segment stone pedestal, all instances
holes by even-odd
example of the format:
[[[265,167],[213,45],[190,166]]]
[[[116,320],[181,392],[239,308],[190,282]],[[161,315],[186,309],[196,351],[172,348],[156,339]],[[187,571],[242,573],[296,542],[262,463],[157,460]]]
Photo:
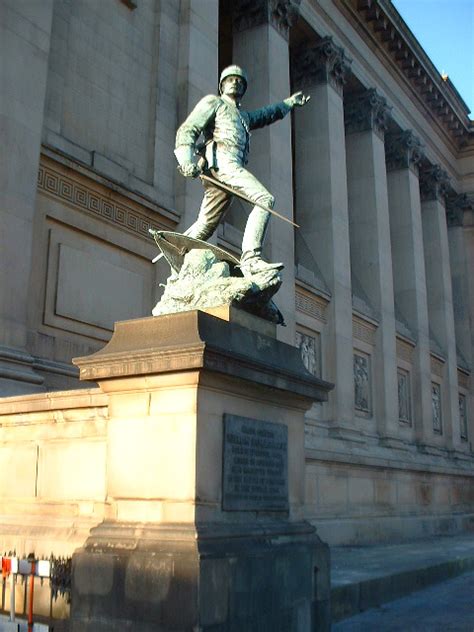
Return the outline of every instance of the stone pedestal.
[[[109,397],[107,497],[112,517],[92,531],[84,547],[73,557],[72,631],[153,630],[279,630],[287,632],[329,628],[329,552],[310,525],[302,519],[304,496],[304,414],[313,402],[325,400],[331,385],[311,376],[304,368],[297,349],[239,324],[198,311],[117,323],[112,340],[101,352],[78,360],[82,379],[95,380]]]

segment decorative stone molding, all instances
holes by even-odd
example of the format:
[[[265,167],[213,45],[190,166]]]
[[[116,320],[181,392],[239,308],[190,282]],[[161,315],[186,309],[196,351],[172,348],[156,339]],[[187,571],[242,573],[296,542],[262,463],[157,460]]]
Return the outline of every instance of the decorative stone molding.
[[[375,339],[376,327],[370,323],[359,318],[354,315],[352,321],[353,331],[353,335],[354,339],[364,342],[372,346],[376,345],[375,344]]]
[[[344,84],[346,80],[346,76],[352,62],[346,55],[343,48],[336,45],[331,37],[325,37],[317,44],[310,47],[303,47],[296,51],[293,60],[293,78],[294,84],[298,89],[302,89],[322,83],[328,83],[338,91],[342,95]]]
[[[387,133],[385,136],[385,152],[386,166],[388,171],[410,168],[418,173],[418,165],[423,155],[421,142],[417,136],[410,130],[406,130],[398,133]]]
[[[458,383],[459,387],[464,389],[469,390],[469,384],[470,376],[462,371],[461,372],[458,368],[457,374],[458,378]]]
[[[465,194],[461,194],[459,195],[455,195],[446,199],[446,210],[447,222],[449,227],[458,226],[464,226],[464,212],[473,208],[474,206],[474,202]]]
[[[431,373],[441,378],[443,378],[444,368],[444,362],[433,356],[431,356]]]
[[[241,31],[264,24],[270,24],[275,28],[287,39],[289,35],[289,30],[296,22],[299,16],[299,7],[302,0],[235,0],[233,8],[233,22],[235,31]]]
[[[439,200],[444,201],[449,189],[449,178],[446,171],[438,165],[434,165],[420,169],[419,177],[420,179],[420,195],[422,201]]]
[[[408,363],[412,363],[413,361],[414,346],[413,346],[397,337],[396,342],[396,348],[397,358]]]
[[[85,212],[122,228],[148,240],[150,239],[149,228],[159,229],[166,229],[166,226],[158,221],[152,221],[144,214],[135,209],[130,208],[113,199],[110,195],[101,194],[98,190],[89,187],[83,182],[78,182],[72,178],[57,171],[48,164],[40,164],[38,174],[38,191],[54,198],[69,206]]]
[[[386,99],[377,93],[376,89],[372,88],[360,94],[352,95],[347,101],[344,112],[345,118],[346,133],[350,134],[353,133],[374,130],[382,139],[387,128],[389,115],[392,108],[387,103]]]
[[[300,290],[296,290],[295,299],[295,306],[297,311],[304,313],[323,323],[327,323],[326,311],[328,302],[317,296],[312,296],[308,294],[304,293]]]
[[[392,64],[406,79],[411,85],[414,92],[421,98],[455,144],[459,147],[474,144],[474,130],[470,124],[467,107],[460,97],[450,80],[441,76],[406,25],[402,22],[395,6],[387,0],[341,0],[349,14],[356,22],[357,27],[362,30],[364,36],[382,49],[391,59]]]

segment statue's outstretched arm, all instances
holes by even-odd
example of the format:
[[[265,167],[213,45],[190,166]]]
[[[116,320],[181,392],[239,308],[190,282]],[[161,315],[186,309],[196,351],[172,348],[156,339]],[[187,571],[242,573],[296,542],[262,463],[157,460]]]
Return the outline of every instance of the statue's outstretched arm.
[[[283,118],[295,107],[303,106],[310,98],[309,96],[305,96],[302,92],[297,92],[281,102],[252,111],[248,112],[250,129],[256,129],[273,123]]]

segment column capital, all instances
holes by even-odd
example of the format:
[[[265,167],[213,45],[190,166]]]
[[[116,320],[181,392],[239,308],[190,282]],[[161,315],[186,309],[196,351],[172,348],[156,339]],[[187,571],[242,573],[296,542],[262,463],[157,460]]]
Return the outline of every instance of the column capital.
[[[390,132],[385,135],[385,153],[387,170],[392,171],[402,169],[412,168],[418,174],[418,165],[423,155],[422,144],[419,138],[410,129],[396,133]]]
[[[303,47],[296,51],[293,60],[293,78],[295,87],[302,89],[310,87],[318,84],[329,83],[333,87],[342,95],[343,87],[346,80],[346,76],[352,62],[346,55],[344,49],[334,43],[333,38],[328,36],[324,38],[315,45]]]
[[[419,175],[420,179],[420,191],[421,201],[440,200],[444,202],[449,188],[449,178],[447,172],[438,165],[429,165],[431,166],[420,169]]]
[[[460,226],[464,226],[464,212],[473,208],[474,208],[474,201],[469,198],[464,192],[463,194],[456,194],[446,198],[446,214],[448,227]]]
[[[264,24],[270,24],[277,30],[287,39],[289,35],[289,30],[296,22],[299,16],[299,9],[301,0],[234,0],[233,11],[233,20],[234,30],[241,31]]]
[[[382,96],[373,87],[360,94],[352,95],[346,100],[344,113],[346,130],[347,134],[372,130],[383,138],[385,132],[387,128],[389,115],[392,108],[387,103],[386,99]]]

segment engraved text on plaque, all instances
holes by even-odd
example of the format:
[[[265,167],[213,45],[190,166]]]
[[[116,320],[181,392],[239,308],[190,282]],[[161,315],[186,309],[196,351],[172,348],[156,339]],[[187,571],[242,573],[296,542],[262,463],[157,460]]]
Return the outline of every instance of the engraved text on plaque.
[[[244,510],[251,511],[267,510],[288,511],[288,429],[284,424],[260,421],[233,415],[225,414],[224,419],[223,474],[223,510]]]

